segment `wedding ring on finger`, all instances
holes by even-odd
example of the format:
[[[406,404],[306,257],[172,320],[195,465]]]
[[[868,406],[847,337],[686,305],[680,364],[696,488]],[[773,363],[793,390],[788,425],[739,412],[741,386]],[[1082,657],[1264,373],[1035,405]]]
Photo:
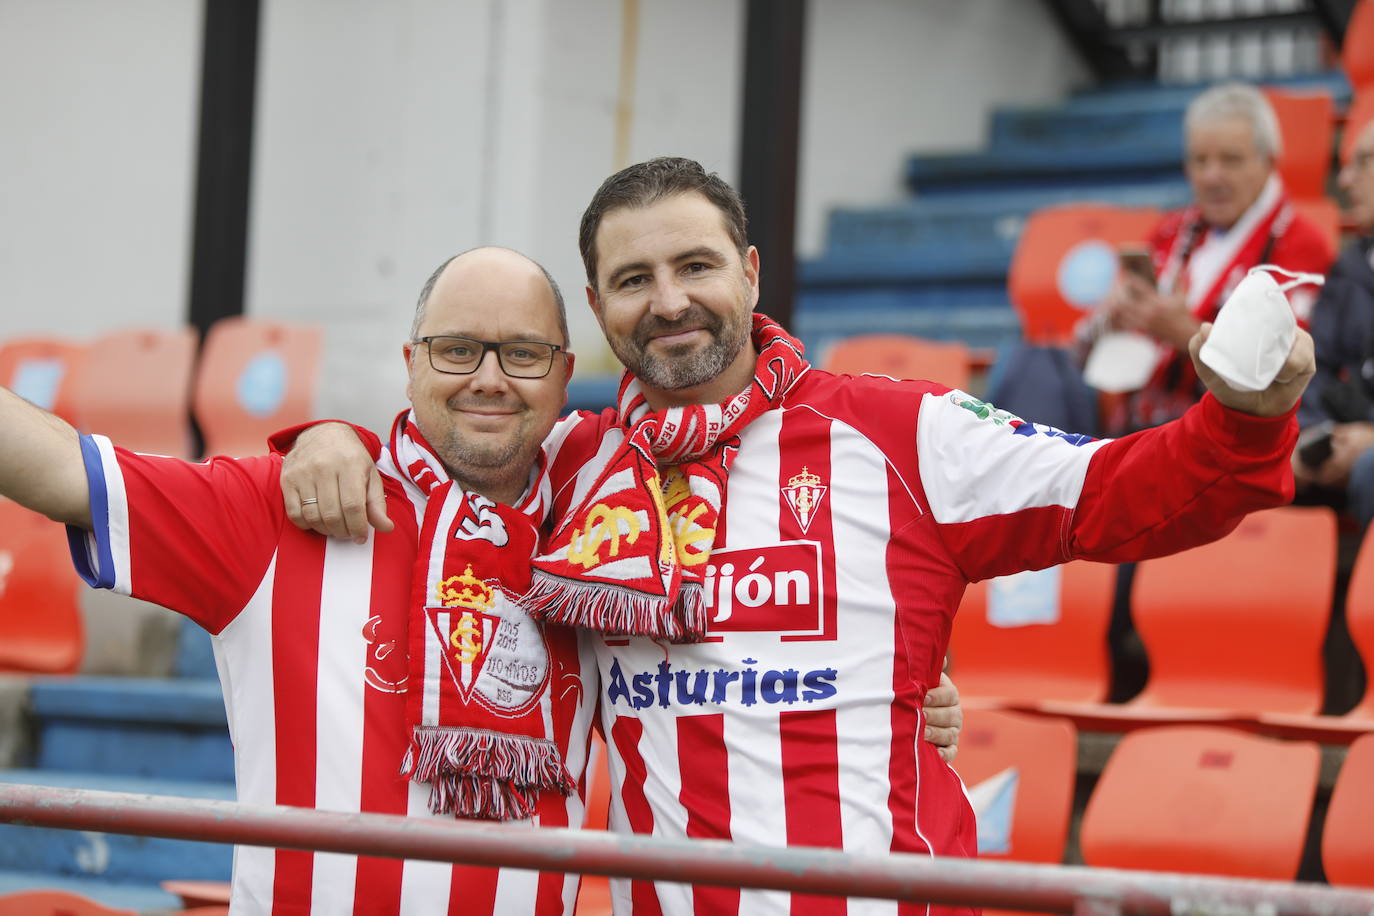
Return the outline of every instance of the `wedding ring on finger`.
[[[301,499],[301,505],[304,506],[313,505],[318,503],[318,499],[313,497],[308,498]]]

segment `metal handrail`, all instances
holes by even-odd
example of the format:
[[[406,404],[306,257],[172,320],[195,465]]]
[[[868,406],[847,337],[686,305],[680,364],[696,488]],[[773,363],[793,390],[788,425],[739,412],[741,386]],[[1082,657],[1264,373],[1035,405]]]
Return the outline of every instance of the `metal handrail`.
[[[834,895],[1081,914],[1163,916],[1185,913],[1350,916],[1374,916],[1374,892],[1305,884],[1190,876],[1069,866],[1036,865],[899,854],[863,856],[821,849],[748,846],[709,840],[674,840],[592,831],[506,825],[377,814],[354,814],[232,802],[0,783],[0,822],[158,837],[565,872]]]

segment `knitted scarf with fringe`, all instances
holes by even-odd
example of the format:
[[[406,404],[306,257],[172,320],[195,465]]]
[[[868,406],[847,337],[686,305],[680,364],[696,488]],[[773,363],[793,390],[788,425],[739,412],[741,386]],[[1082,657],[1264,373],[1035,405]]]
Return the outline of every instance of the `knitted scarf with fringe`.
[[[417,487],[424,503],[409,616],[409,690],[406,700],[410,742],[400,773],[430,786],[430,809],[438,814],[491,819],[521,819],[533,816],[541,791],[569,794],[574,787],[554,740],[547,734],[541,702],[548,689],[550,657],[542,626],[513,600],[527,589],[545,508],[544,489],[536,483],[518,508],[497,504],[456,484],[406,411],[396,418],[389,448],[399,474]]]
[[[521,602],[531,614],[552,621],[619,634],[647,635],[681,642],[700,641],[707,629],[701,582],[724,503],[728,475],[743,429],[763,412],[776,406],[808,366],[800,343],[769,318],[754,313],[752,341],[759,354],[751,385],[721,404],[695,405],[651,411],[640,382],[628,372],[622,378],[617,405],[618,419],[627,434],[581,502],[560,523],[544,555],[534,561],[531,587]]]

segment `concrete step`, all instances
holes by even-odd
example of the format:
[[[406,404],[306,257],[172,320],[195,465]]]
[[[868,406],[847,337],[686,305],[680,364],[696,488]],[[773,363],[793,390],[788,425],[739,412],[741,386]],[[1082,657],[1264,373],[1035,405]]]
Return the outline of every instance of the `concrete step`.
[[[1138,184],[1166,184],[1176,182],[1180,174],[1181,148],[1172,140],[1152,142],[1111,148],[1079,147],[1056,149],[1011,147],[959,154],[917,154],[908,159],[906,170],[906,187],[919,194],[934,194],[975,188],[984,191],[1033,188],[1083,192],[1085,188],[1113,181]]]
[[[1212,83],[1163,85],[1148,81],[1128,81],[1091,86],[1068,96],[1063,107],[1082,111],[1105,110],[1134,110],[1139,111],[1167,107],[1181,111],[1195,95],[1209,87]],[[1351,86],[1342,71],[1334,69],[1323,72],[1268,79],[1262,85],[1296,92],[1320,90],[1329,92],[1339,107],[1347,104],[1351,97]]]
[[[229,845],[82,831],[0,824],[0,872],[39,874],[123,884],[152,884],[165,879],[229,880],[233,851]],[[100,773],[55,772],[47,770],[15,769],[0,771],[0,779],[5,782],[184,797],[233,800],[235,792],[232,783],[115,777]]]
[[[30,706],[37,738],[36,767],[58,771],[115,774],[152,778],[233,782],[233,758],[220,686],[215,680],[184,678],[145,679],[80,677],[67,679],[35,679],[30,690]]]
[[[1187,183],[1181,179],[1173,183],[1140,185],[1106,184],[1084,189],[1032,189],[1001,193],[971,191],[926,197],[895,206],[860,208],[836,208],[828,217],[825,256],[869,252],[918,253],[932,246],[978,243],[991,239],[1016,241],[1028,216],[1041,208],[1065,204],[1080,204],[1087,200],[1123,206],[1167,208],[1184,205],[1190,197]]]

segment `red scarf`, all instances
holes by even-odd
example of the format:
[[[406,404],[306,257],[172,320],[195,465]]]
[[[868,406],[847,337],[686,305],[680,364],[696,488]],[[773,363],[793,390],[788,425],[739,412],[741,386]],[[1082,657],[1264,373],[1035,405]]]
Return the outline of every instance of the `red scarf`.
[[[627,371],[622,380],[618,400],[618,419],[627,434],[579,505],[560,523],[546,554],[534,561],[531,588],[522,603],[530,613],[548,620],[612,633],[658,636],[677,641],[699,641],[707,630],[701,583],[724,503],[729,468],[738,449],[739,435],[754,418],[777,406],[808,366],[801,344],[767,316],[753,315],[753,343],[759,354],[752,384],[723,403],[651,411],[638,380]]]
[[[408,642],[410,670],[407,716],[411,741],[400,773],[431,787],[430,808],[437,814],[496,819],[532,817],[540,792],[551,790],[568,795],[574,787],[546,727],[541,701],[549,689],[550,656],[541,624],[523,611],[513,598],[527,591],[545,504],[542,494],[542,459],[535,484],[519,508],[511,508],[465,490],[453,481],[406,411],[398,417],[391,434],[390,453],[400,475],[418,488],[424,503],[410,609]]]

